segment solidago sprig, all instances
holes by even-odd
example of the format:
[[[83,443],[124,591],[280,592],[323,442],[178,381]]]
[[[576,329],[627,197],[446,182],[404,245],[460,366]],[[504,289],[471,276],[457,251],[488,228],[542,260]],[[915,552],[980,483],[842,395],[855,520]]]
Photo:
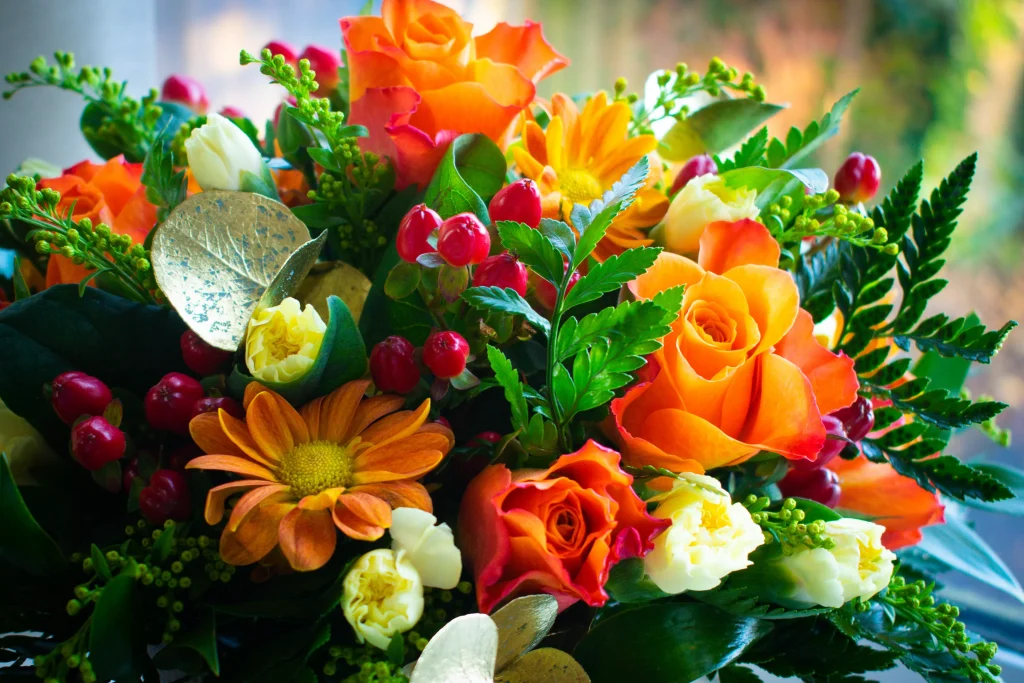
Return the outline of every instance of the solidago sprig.
[[[785,499],[779,511],[772,511],[767,509],[771,503],[770,498],[763,496],[759,497],[751,494],[741,502],[750,512],[754,522],[761,526],[767,543],[779,542],[785,554],[791,554],[798,548],[820,548],[830,549],[834,547],[834,541],[825,534],[825,526],[821,519],[805,524],[806,514],[803,510],[797,509],[797,501],[791,498]]]
[[[93,279],[106,274],[118,285],[118,293],[141,303],[154,304],[161,299],[152,271],[149,251],[140,244],[134,244],[129,236],[115,233],[106,224],[93,225],[90,219],[72,220],[72,210],[62,211],[59,207],[60,193],[50,188],[37,190],[34,178],[11,174],[7,179],[7,186],[0,194],[0,220],[17,220],[32,226],[27,236],[40,254],[60,255],[93,271],[79,284],[82,289]]]
[[[876,226],[871,218],[838,203],[839,195],[833,188],[824,193],[806,196],[801,211],[794,216],[791,214],[792,198],[784,195],[778,202],[772,203],[762,215],[765,224],[780,243],[787,244],[796,243],[807,237],[826,237],[842,240],[859,247],[876,249],[890,255],[899,254],[899,243],[888,241],[889,237],[885,228]]]

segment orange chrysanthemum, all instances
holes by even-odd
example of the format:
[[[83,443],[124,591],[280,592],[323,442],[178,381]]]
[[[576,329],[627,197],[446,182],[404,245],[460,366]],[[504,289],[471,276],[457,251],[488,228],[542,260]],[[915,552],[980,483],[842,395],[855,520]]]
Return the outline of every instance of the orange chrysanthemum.
[[[523,132],[523,145],[512,150],[517,165],[523,175],[537,182],[543,197],[544,216],[567,220],[574,203],[586,204],[600,197],[637,162],[656,148],[657,140],[652,134],[628,138],[628,126],[632,115],[630,107],[623,100],[609,103],[603,90],[589,99],[581,114],[571,97],[557,93],[552,100],[552,118],[545,131],[535,121],[526,121]],[[645,186],[639,191],[630,207],[616,218],[593,254],[599,261],[630,248],[652,244],[642,229],[655,225],[664,217],[669,205],[667,197],[653,186],[654,169]]]
[[[199,415],[189,423],[193,440],[208,454],[192,460],[187,467],[231,472],[247,477],[210,489],[204,515],[211,525],[223,519],[226,499],[235,494],[245,492],[235,505],[221,537],[220,550],[223,560],[236,566],[260,561],[278,545],[292,567],[301,571],[318,569],[328,561],[336,548],[337,530],[356,540],[376,540],[391,523],[391,509],[410,506],[431,512],[432,502],[424,486],[416,480],[437,466],[455,442],[451,430],[437,423],[426,423],[430,405],[428,398],[415,411],[398,411],[405,401],[401,396],[385,395],[363,398],[370,381],[361,380],[348,383],[328,395],[314,400],[296,411],[284,398],[255,382],[248,385],[244,395],[245,422],[221,411]]]

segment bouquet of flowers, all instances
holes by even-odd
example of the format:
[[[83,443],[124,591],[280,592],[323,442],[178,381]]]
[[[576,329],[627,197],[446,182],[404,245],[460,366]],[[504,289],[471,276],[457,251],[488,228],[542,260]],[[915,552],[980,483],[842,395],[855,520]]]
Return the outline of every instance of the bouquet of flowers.
[[[970,363],[989,363],[1016,323],[990,329],[974,318],[927,312],[977,161],[969,156],[927,195],[918,163],[876,204],[881,169],[872,157],[853,153],[830,179],[807,161],[838,129],[854,91],[818,120],[775,139],[763,125],[778,110],[755,79],[714,58],[702,73],[683,64],[654,73],[641,94],[619,79],[608,92],[538,98],[536,83],[569,65],[532,21],[479,34],[454,11],[428,0],[384,0],[382,15],[341,18],[342,52],[275,42],[239,60],[266,75],[283,99],[273,120],[259,126],[234,107],[212,114],[200,83],[178,76],[136,100],[107,68],[79,67],[67,52],[8,75],[5,99],[27,88],[51,86],[82,96],[81,132],[104,163],[85,161],[63,171],[35,161],[8,177],[0,199],[3,246],[16,252],[0,313],[0,675],[11,680],[486,683],[755,681],[765,672],[806,681],[853,681],[901,663],[928,681],[999,681],[996,646],[967,630],[956,607],[935,596],[934,572],[963,569],[1021,601],[1021,587],[958,513],[968,504],[1020,514],[1021,471],[942,454],[954,432],[974,427],[1007,444],[994,418],[1006,405],[961,390]]]

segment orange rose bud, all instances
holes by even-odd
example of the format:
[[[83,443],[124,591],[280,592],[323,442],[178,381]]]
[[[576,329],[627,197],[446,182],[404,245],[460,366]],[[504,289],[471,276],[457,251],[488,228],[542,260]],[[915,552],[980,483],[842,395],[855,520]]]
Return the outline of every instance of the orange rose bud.
[[[609,599],[604,587],[611,567],[621,559],[644,555],[652,549],[654,539],[670,522],[650,517],[642,500],[631,489],[633,478],[620,469],[620,455],[589,440],[579,451],[559,457],[548,470],[521,470],[513,472],[503,465],[491,465],[471,482],[462,500],[459,518],[460,546],[474,569],[479,609],[487,614],[503,601],[525,594],[548,593],[556,598],[561,610],[580,599],[592,606],[601,606]]]

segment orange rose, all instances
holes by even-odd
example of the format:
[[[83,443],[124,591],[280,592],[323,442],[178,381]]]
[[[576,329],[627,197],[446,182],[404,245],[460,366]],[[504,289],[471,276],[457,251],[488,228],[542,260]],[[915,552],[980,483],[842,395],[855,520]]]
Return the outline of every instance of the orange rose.
[[[472,24],[465,22],[454,10],[429,0],[383,0],[381,16],[348,17],[341,20],[350,78],[350,123],[365,125],[371,133],[363,149],[391,158],[396,167],[398,187],[427,183],[451,140],[462,133],[482,133],[500,143],[513,122],[534,100],[537,82],[569,64],[544,39],[540,25],[530,22],[519,28],[502,23],[483,36],[472,38]]]
[[[632,477],[619,469],[620,455],[589,440],[578,452],[560,456],[549,469],[509,471],[504,465],[491,465],[471,482],[462,500],[459,521],[460,547],[474,569],[479,609],[487,614],[506,599],[525,594],[546,593],[553,595],[562,609],[580,599],[592,606],[602,605],[609,599],[603,588],[611,567],[622,558],[645,555],[653,546],[653,539],[669,522],[648,516],[644,504],[631,488]]]
[[[811,316],[799,308],[798,290],[789,274],[777,268],[781,249],[765,227],[753,220],[711,223],[701,237],[698,262],[664,251],[651,269],[628,286],[641,300],[678,285],[686,285],[681,311],[662,348],[653,355],[660,368],[655,380],[637,385],[612,403],[615,436],[622,445],[624,459],[631,465],[655,465],[675,471],[699,471],[741,463],[764,449],[792,459],[814,459],[826,439],[821,416],[854,402],[858,385],[851,358],[831,353],[814,339]]]
[[[135,243],[143,243],[156,221],[156,209],[145,197],[145,187],[141,184],[142,163],[126,163],[122,155],[101,164],[83,161],[67,169],[61,177],[41,180],[38,187],[54,189],[62,195],[57,209],[66,213],[74,206],[72,217],[76,222],[88,217],[95,226],[102,222],[108,225],[114,233],[129,235]],[[60,255],[52,255],[49,259],[46,276],[46,285],[65,284],[76,284],[89,274],[89,270]]]
[[[941,524],[944,520],[944,508],[937,494],[923,489],[913,479],[900,475],[888,463],[873,463],[862,455],[851,461],[836,458],[827,466],[839,476],[841,491],[837,508],[866,515],[886,529],[881,541],[886,547],[893,550],[918,543],[922,539],[921,527],[933,524]]]

